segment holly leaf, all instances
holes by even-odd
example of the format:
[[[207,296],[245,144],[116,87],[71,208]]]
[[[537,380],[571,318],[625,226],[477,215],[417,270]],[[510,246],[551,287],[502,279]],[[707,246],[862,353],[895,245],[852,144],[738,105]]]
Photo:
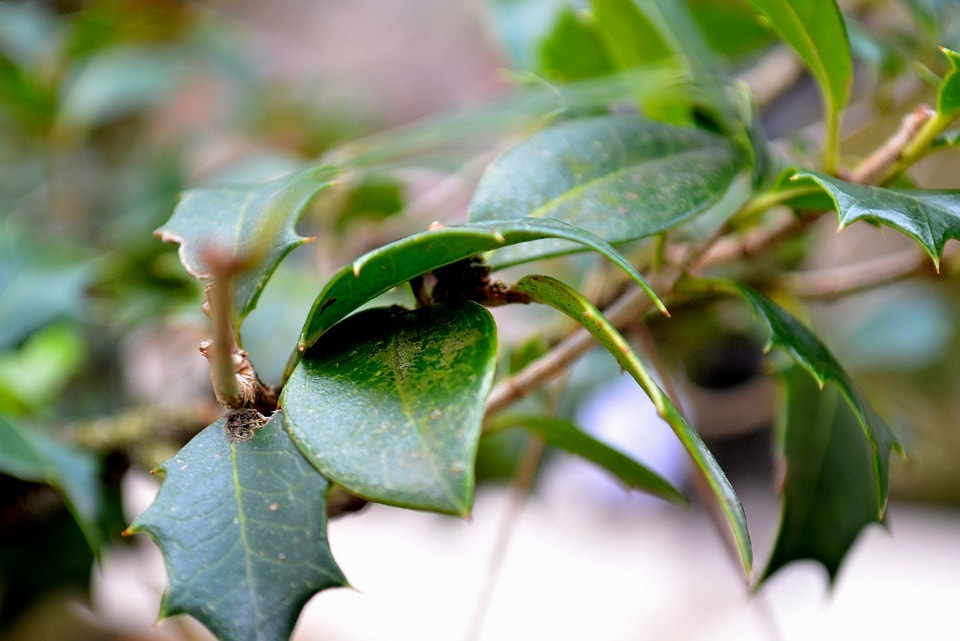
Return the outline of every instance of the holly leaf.
[[[210,250],[239,260],[245,268],[236,278],[234,321],[236,327],[253,310],[263,289],[276,267],[288,253],[308,239],[296,233],[295,224],[314,196],[320,191],[334,184],[335,168],[320,166],[297,172],[266,183],[250,186],[230,186],[193,189],[183,194],[171,218],[153,233],[165,241],[178,243],[181,262],[189,273],[196,278],[209,280],[214,277],[206,256]]]
[[[164,554],[170,584],[161,606],[161,617],[187,613],[200,620],[219,638],[234,641],[288,639],[304,604],[315,592],[347,583],[330,552],[327,539],[325,502],[329,483],[304,459],[284,429],[284,416],[277,412],[249,441],[233,442],[225,434],[225,419],[218,420],[193,438],[181,451],[157,469],[167,476],[153,504],[128,528],[127,533],[148,532]]]
[[[930,190],[894,189],[854,184],[821,174],[810,172],[800,172],[795,175],[799,178],[808,178],[820,185],[833,201],[838,213],[841,229],[858,220],[864,219],[885,224],[915,239],[932,259],[937,268],[947,240],[960,238],[960,190]]]
[[[741,503],[732,486],[710,451],[669,398],[657,384],[625,340],[596,307],[575,290],[555,279],[545,276],[526,276],[514,285],[515,291],[529,296],[531,300],[552,306],[580,324],[610,352],[625,371],[633,377],[652,401],[659,414],[675,433],[696,466],[703,474],[711,493],[717,501],[732,534],[735,548],[745,574],[749,577],[752,565],[752,549],[745,515]]]
[[[469,220],[475,222],[516,217],[554,218],[587,230],[614,244],[662,233],[709,211],[732,213],[748,196],[745,189],[735,189],[738,177],[743,175],[748,165],[748,154],[730,139],[706,131],[676,127],[631,116],[615,115],[578,119],[543,130],[501,156],[488,167],[475,192],[469,211]],[[569,243],[540,243],[509,254],[498,252],[497,262],[505,264],[576,249]]]
[[[945,54],[951,64],[951,68],[945,76],[938,90],[937,105],[937,113],[940,118],[952,118],[960,112],[960,53],[941,46],[940,50]]]
[[[74,517],[92,551],[98,556],[103,540],[101,524],[104,515],[103,489],[100,481],[101,469],[100,464],[94,456],[86,452],[65,446],[39,430],[29,429],[11,421],[0,413],[0,472],[27,481],[51,485],[61,493],[68,508]]]
[[[491,433],[510,427],[518,427],[537,435],[548,444],[585,459],[608,471],[628,488],[638,490],[681,505],[688,505],[688,499],[668,481],[655,471],[640,462],[599,440],[569,421],[552,417],[511,415],[504,415],[493,419],[487,423],[486,432]]]
[[[485,222],[453,227],[444,227],[410,236],[367,253],[334,274],[317,297],[309,314],[299,341],[299,351],[303,351],[315,343],[324,332],[368,301],[396,286],[437,268],[501,247],[548,238],[566,239],[598,252],[622,269],[649,294],[662,311],[663,305],[638,271],[609,244],[588,231],[555,220],[516,219]]]
[[[863,438],[859,417],[846,401],[837,385],[820,389],[811,378],[794,366],[782,375],[786,393],[778,428],[778,445],[785,469],[782,486],[783,508],[779,530],[770,559],[761,578],[760,584],[788,563],[803,559],[813,559],[825,567],[832,583],[840,565],[862,529],[872,523],[882,523],[876,508],[873,452],[869,442]]]
[[[438,304],[410,311],[398,307],[365,310],[339,323],[308,350],[285,385],[281,401],[285,409],[289,432],[306,457],[327,477],[357,495],[373,501],[464,516],[469,514],[473,501],[475,456],[496,360],[496,326],[488,310],[470,301],[456,304]]]
[[[834,384],[849,405],[860,426],[872,452],[873,464],[874,494],[872,504],[875,515],[879,518],[885,513],[889,483],[889,460],[891,451],[900,447],[890,429],[877,415],[855,387],[847,374],[822,342],[804,325],[792,315],[765,297],[745,286],[736,283],[726,282],[718,285],[739,295],[748,301],[770,331],[769,347],[780,347],[785,351],[824,388],[828,382]]]

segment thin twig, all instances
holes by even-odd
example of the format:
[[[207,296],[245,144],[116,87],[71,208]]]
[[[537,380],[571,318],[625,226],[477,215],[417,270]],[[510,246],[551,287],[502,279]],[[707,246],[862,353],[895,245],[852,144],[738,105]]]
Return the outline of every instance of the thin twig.
[[[861,184],[871,184],[886,170],[899,160],[905,148],[916,136],[925,122],[935,115],[935,110],[926,105],[921,105],[903,117],[899,128],[885,142],[865,158],[861,162],[849,175],[850,182]]]
[[[911,275],[927,267],[931,272],[935,269],[928,256],[918,248],[911,247],[895,253],[851,264],[807,271],[788,273],[780,279],[779,284],[785,289],[795,295],[806,298],[833,298],[893,281]]]

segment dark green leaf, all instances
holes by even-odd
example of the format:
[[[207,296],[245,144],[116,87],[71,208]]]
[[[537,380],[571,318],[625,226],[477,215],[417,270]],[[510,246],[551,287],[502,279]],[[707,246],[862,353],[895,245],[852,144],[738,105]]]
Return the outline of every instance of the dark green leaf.
[[[650,375],[643,364],[620,334],[605,318],[601,312],[575,290],[552,278],[544,276],[527,276],[518,281],[514,289],[529,296],[531,300],[552,306],[579,323],[599,341],[614,357],[625,371],[633,377],[650,398],[660,415],[673,430],[697,467],[704,475],[710,490],[717,501],[731,530],[738,556],[748,577],[752,566],[752,549],[745,515],[740,500],[717,462],[700,437]]]
[[[204,256],[205,252],[213,250],[243,261],[248,267],[237,279],[235,290],[235,324],[239,324],[254,307],[264,286],[278,264],[293,249],[307,240],[295,232],[295,223],[317,192],[332,185],[335,170],[326,165],[301,171],[263,184],[245,187],[235,186],[196,189],[185,192],[170,220],[154,232],[164,240],[180,244],[179,254],[183,265],[191,275],[203,279],[211,279],[211,270]]]
[[[772,26],[803,60],[819,84],[823,97],[827,127],[828,171],[833,171],[835,167],[830,166],[836,159],[831,156],[838,152],[839,134],[839,115],[849,100],[853,79],[853,66],[846,26],[842,13],[834,0],[749,0],[769,20]]]
[[[912,237],[922,246],[938,267],[946,240],[960,237],[960,190],[930,190],[892,189],[854,184],[818,173],[800,172],[796,176],[810,178],[821,186],[836,204],[841,228],[862,219],[883,223]]]
[[[771,332],[770,346],[782,348],[802,367],[810,373],[822,388],[828,383],[834,383],[853,411],[872,450],[875,483],[873,509],[878,518],[885,512],[889,482],[889,461],[891,450],[900,447],[888,426],[877,416],[855,387],[847,374],[826,347],[806,326],[773,302],[749,288],[735,283],[720,283],[719,288],[735,292],[747,300]]]
[[[94,554],[98,554],[103,538],[100,525],[103,514],[103,502],[99,462],[89,453],[66,447],[40,431],[26,428],[14,423],[0,415],[0,472],[27,481],[49,484],[61,492]]]
[[[468,301],[460,304],[437,304],[411,311],[400,308],[377,308],[361,312],[337,324],[308,350],[285,385],[282,397],[290,433],[307,458],[330,479],[362,497],[379,502],[467,516],[473,503],[474,463],[487,397],[492,383],[496,354],[496,327],[490,314],[481,306]]]
[[[252,641],[288,639],[303,605],[315,592],[346,583],[330,552],[327,544],[325,503],[329,483],[304,459],[285,431],[283,416],[277,413],[246,442],[230,442],[225,435],[223,418],[208,427],[159,468],[167,476],[155,501],[127,532],[148,532],[164,554],[170,585],[162,603],[161,616],[190,613],[223,640]]]
[[[566,82],[586,79],[611,73],[616,69],[609,59],[602,39],[593,20],[588,14],[565,7],[549,35],[541,41],[539,50],[540,68],[547,77]]]
[[[574,120],[542,131],[502,156],[488,167],[475,193],[468,217],[475,222],[524,216],[555,218],[588,230],[613,243],[651,236],[675,227],[717,206],[735,209],[748,197],[732,189],[746,170],[747,154],[729,139],[705,131],[675,127],[630,116],[605,116]],[[536,245],[538,255],[571,250],[570,243]],[[733,192],[733,200],[723,197]]]
[[[490,431],[516,426],[534,433],[550,445],[559,448],[588,460],[605,469],[612,474],[629,488],[643,491],[669,501],[684,505],[689,503],[684,495],[658,473],[639,462],[588,434],[569,421],[552,417],[507,415],[495,418],[487,425]]]
[[[555,220],[516,219],[485,222],[454,227],[445,227],[410,236],[370,252],[338,271],[327,283],[315,301],[302,332],[299,345],[300,352],[314,344],[321,335],[339,321],[368,301],[394,287],[439,267],[501,247],[547,238],[561,238],[578,243],[602,254],[626,272],[660,304],[637,270],[611,246],[589,232]]]
[[[874,456],[869,443],[863,436],[859,418],[843,398],[839,388],[832,386],[820,389],[811,378],[795,367],[784,373],[786,400],[779,427],[780,452],[785,464],[782,492],[783,510],[779,532],[761,582],[789,563],[803,559],[812,559],[824,565],[833,581],[840,564],[862,529],[872,523],[881,522],[876,507]]]

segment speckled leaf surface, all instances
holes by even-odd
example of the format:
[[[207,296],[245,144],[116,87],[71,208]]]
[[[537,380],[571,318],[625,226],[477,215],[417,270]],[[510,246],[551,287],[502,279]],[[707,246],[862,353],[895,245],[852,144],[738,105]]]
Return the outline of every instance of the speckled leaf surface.
[[[496,353],[496,326],[488,310],[470,301],[456,304],[438,304],[410,311],[398,307],[367,309],[339,323],[307,351],[285,386],[281,401],[286,413],[290,434],[310,461],[329,478],[357,495],[371,500],[413,508],[462,515],[470,513],[474,487],[474,462],[487,398],[492,384]]]
[[[843,398],[837,386],[821,388],[807,375],[795,367],[784,373],[785,400],[778,427],[778,447],[785,469],[782,487],[783,507],[779,531],[769,560],[761,580],[765,580],[781,568],[794,561],[808,559],[816,560],[825,567],[831,580],[835,579],[839,566],[863,528],[873,523],[882,522],[876,510],[873,456],[869,442],[864,439],[857,415]]]
[[[824,388],[828,382],[834,384],[849,405],[859,424],[872,453],[874,486],[872,509],[879,518],[885,512],[889,483],[889,460],[891,451],[899,446],[889,427],[880,419],[855,387],[849,376],[826,347],[807,327],[781,307],[748,287],[729,282],[726,287],[744,297],[751,305],[771,333],[770,346],[782,348]]]
[[[554,220],[517,219],[482,222],[474,224],[440,228],[410,236],[372,251],[339,270],[327,283],[316,299],[306,321],[299,343],[301,351],[314,344],[324,332],[368,301],[385,292],[433,269],[501,247],[548,238],[562,238],[596,251],[618,266],[650,294],[658,305],[662,305],[638,271],[612,246],[588,231]]]
[[[915,239],[938,266],[947,240],[960,238],[960,190],[918,190],[896,189],[859,185],[818,173],[802,172],[796,175],[801,178],[808,178],[819,184],[835,203],[841,228],[861,219],[879,222],[898,230]]]
[[[716,500],[730,529],[739,559],[748,578],[752,568],[753,554],[746,518],[739,498],[713,455],[697,433],[687,422],[679,410],[654,380],[624,338],[606,319],[600,311],[575,290],[563,283],[547,276],[527,276],[518,281],[514,289],[527,295],[534,301],[552,306],[576,321],[603,345],[627,373],[633,377],[652,401],[659,414],[675,433],[696,466],[703,474],[710,492]]]
[[[346,583],[330,552],[326,534],[326,494],[330,484],[303,457],[285,430],[283,414],[277,413],[247,442],[230,442],[224,434],[224,419],[211,424],[159,468],[166,476],[155,502],[127,531],[149,533],[164,554],[170,585],[162,604],[163,617],[186,612],[202,622],[223,641],[280,641],[288,638],[306,601],[318,591]]]
[[[205,252],[214,250],[249,263],[248,268],[238,275],[235,287],[235,324],[239,324],[255,306],[261,292],[280,261],[293,249],[307,240],[295,232],[296,222],[315,195],[321,190],[333,184],[334,168],[322,166],[294,173],[266,183],[250,186],[229,186],[192,189],[183,194],[172,216],[155,234],[166,241],[178,243],[181,262],[190,274],[201,279],[212,279],[211,270],[204,256]]]
[[[631,116],[602,116],[575,120],[543,130],[503,155],[489,166],[479,184],[470,207],[469,219],[474,222],[515,217],[555,218],[588,230],[613,243],[648,237],[680,225],[721,202],[748,166],[747,154],[731,140],[705,131],[676,127]],[[521,255],[534,256],[572,250],[570,243],[539,243]],[[726,203],[733,208],[741,203]]]

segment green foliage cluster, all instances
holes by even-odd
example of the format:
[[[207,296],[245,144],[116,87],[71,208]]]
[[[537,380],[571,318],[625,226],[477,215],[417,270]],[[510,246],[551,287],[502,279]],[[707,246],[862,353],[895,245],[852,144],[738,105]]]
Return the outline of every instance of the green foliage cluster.
[[[204,284],[215,336],[207,348],[216,392],[226,411],[157,468],[164,480],[156,502],[125,531],[148,533],[164,553],[170,580],[161,615],[191,614],[223,640],[286,639],[313,593],[347,583],[327,545],[328,496],[337,491],[368,501],[461,516],[469,516],[477,482],[476,461],[483,439],[504,429],[520,429],[605,468],[628,487],[685,505],[687,496],[657,472],[597,440],[544,399],[533,395],[590,346],[601,346],[642,389],[706,482],[702,500],[716,503],[747,581],[761,583],[785,565],[804,558],[821,562],[832,578],[862,528],[885,520],[892,453],[902,449],[879,409],[810,326],[803,294],[790,289],[791,278],[814,223],[836,211],[841,229],[859,221],[891,228],[915,241],[911,260],[869,270],[874,280],[832,284],[831,296],[909,276],[951,278],[955,267],[946,242],[960,237],[960,190],[925,188],[910,173],[922,158],[957,144],[953,123],[960,115],[959,54],[948,47],[960,27],[960,17],[948,2],[864,2],[843,11],[834,0],[665,1],[597,0],[579,4],[493,1],[491,9],[518,67],[516,96],[470,113],[342,144],[276,179],[186,189],[169,220],[159,206],[142,218],[162,239],[176,243],[185,272]],[[57,487],[94,555],[116,527],[116,489],[105,482],[102,458],[33,427],[72,414],[47,410],[84,364],[80,334],[92,311],[129,327],[200,297],[199,288],[170,269],[168,252],[148,241],[90,233],[90,248],[69,241],[85,217],[50,184],[48,197],[69,249],[50,250],[16,214],[0,224],[0,434],[0,471],[23,482]],[[115,3],[96,3],[70,20],[44,21],[20,5],[0,10],[57,38],[56,59],[0,30],[0,125],[18,133],[0,161],[61,175],[57,167],[95,154],[93,185],[131,169],[131,190],[169,195],[182,187],[183,177],[167,173],[163,150],[102,149],[156,105],[186,57],[236,75],[232,55],[202,37],[198,16],[178,8],[148,29]],[[667,391],[658,358],[642,352],[620,331],[665,325],[710,308],[717,300],[731,301],[773,351],[767,367],[783,389],[777,431],[784,468],[781,527],[765,569],[756,573],[748,521],[733,486],[704,440]],[[380,224],[403,215],[403,187],[391,178],[399,167],[466,162],[461,149],[512,135],[512,145],[488,165],[473,191],[466,220],[385,241],[341,267],[301,302],[270,298],[270,284],[308,239],[296,231],[301,219],[328,205],[326,232],[344,239],[369,215]],[[760,97],[737,80],[762,63],[772,49],[789,47],[815,82],[822,102],[822,145],[788,147],[767,140]],[[893,84],[933,77],[932,107],[907,104],[907,116],[866,152],[849,151],[840,126],[854,93],[854,74],[876,78],[860,99],[883,104]],[[490,306],[545,304],[582,328],[521,359],[524,346],[501,343]],[[284,360],[266,364],[242,350],[257,309],[268,301],[306,313]],[[114,182],[79,205],[121,213],[125,203]],[[603,282],[613,303],[599,306],[588,282]],[[897,10],[910,15],[910,29],[886,17]],[[133,259],[151,268],[132,277],[126,268]]]

